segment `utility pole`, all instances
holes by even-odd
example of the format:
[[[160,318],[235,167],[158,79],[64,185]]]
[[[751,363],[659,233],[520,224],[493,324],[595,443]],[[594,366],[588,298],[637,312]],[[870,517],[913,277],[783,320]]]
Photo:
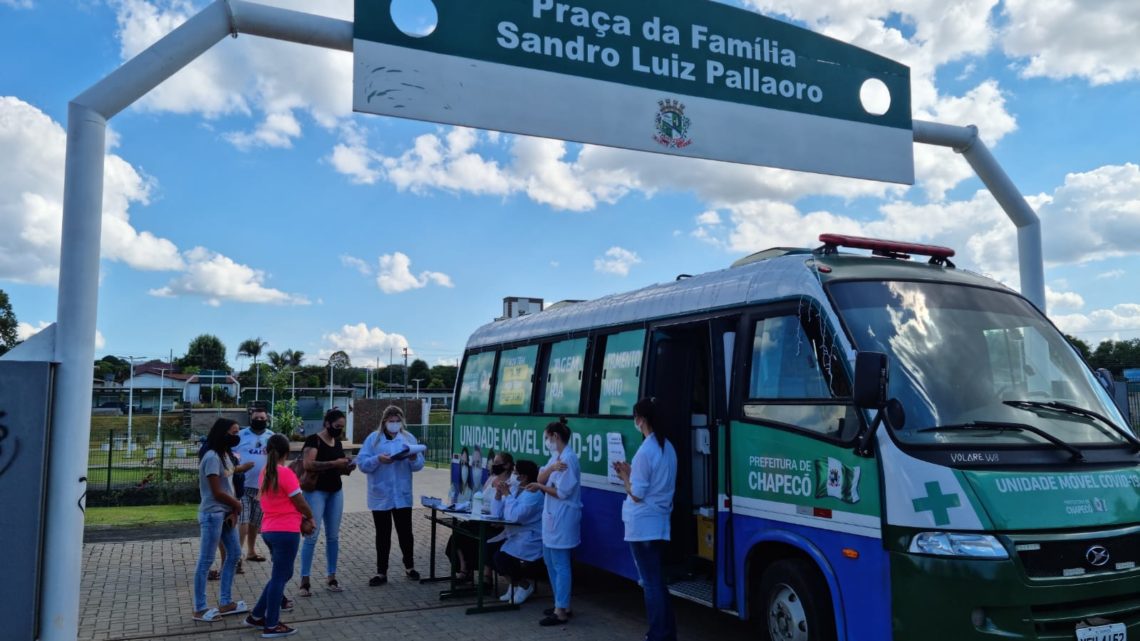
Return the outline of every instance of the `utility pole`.
[[[403,393],[406,397],[408,382],[408,349],[406,346],[403,348],[404,362],[404,370]]]
[[[134,446],[133,439],[133,384],[134,362],[135,358],[140,359],[146,358],[141,356],[125,356],[121,357],[130,361],[129,389],[128,408],[128,425],[127,448],[127,455],[132,458]]]
[[[420,382],[426,379],[419,378],[412,379],[416,385],[416,400],[418,401],[420,397]]]
[[[163,448],[162,435],[162,415],[163,409],[164,377],[165,371],[173,371],[170,369],[162,368],[160,371],[160,392],[158,408],[157,431],[157,439],[159,448]]]

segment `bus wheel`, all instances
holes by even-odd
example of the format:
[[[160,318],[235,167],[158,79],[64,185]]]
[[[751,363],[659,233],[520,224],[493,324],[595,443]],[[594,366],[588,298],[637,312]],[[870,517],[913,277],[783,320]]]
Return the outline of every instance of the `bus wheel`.
[[[834,615],[828,590],[822,578],[813,564],[801,559],[785,559],[773,563],[763,574],[755,594],[752,616],[759,626],[762,641],[833,641],[835,637]]]

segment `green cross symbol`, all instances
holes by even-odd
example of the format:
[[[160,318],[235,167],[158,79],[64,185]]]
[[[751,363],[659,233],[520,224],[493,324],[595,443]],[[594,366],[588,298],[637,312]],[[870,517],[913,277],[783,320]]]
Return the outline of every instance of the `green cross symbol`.
[[[912,500],[914,511],[919,512],[931,511],[936,525],[946,525],[950,523],[948,508],[960,507],[961,503],[957,493],[944,495],[937,480],[925,483],[926,497]]]

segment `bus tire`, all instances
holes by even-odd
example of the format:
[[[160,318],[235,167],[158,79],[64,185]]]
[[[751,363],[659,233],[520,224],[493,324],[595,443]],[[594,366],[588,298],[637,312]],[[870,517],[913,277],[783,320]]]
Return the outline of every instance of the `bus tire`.
[[[772,563],[763,573],[752,600],[752,617],[759,629],[761,641],[834,641],[836,637],[834,613],[828,588],[815,565],[805,559],[783,559]]]

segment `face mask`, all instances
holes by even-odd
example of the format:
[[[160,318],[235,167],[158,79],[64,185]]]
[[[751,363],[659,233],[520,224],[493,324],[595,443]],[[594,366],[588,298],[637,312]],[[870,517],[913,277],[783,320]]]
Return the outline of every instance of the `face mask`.
[[[257,433],[260,433],[266,430],[268,426],[268,420],[256,419],[258,420],[251,420],[250,426],[253,431]]]
[[[491,468],[492,474],[497,476],[503,474],[506,470],[506,466],[502,464],[493,464]]]
[[[391,421],[386,423],[386,429],[389,434],[395,435],[400,432],[401,426],[401,422],[397,421]]]
[[[549,438],[544,438],[544,446],[547,451],[551,453],[556,453],[556,449],[553,440]]]
[[[227,443],[228,447],[233,448],[239,445],[241,440],[239,435],[235,434],[229,434],[227,438]]]
[[[330,426],[326,428],[329,435],[334,438],[338,438],[342,433],[343,429],[339,427]]]

